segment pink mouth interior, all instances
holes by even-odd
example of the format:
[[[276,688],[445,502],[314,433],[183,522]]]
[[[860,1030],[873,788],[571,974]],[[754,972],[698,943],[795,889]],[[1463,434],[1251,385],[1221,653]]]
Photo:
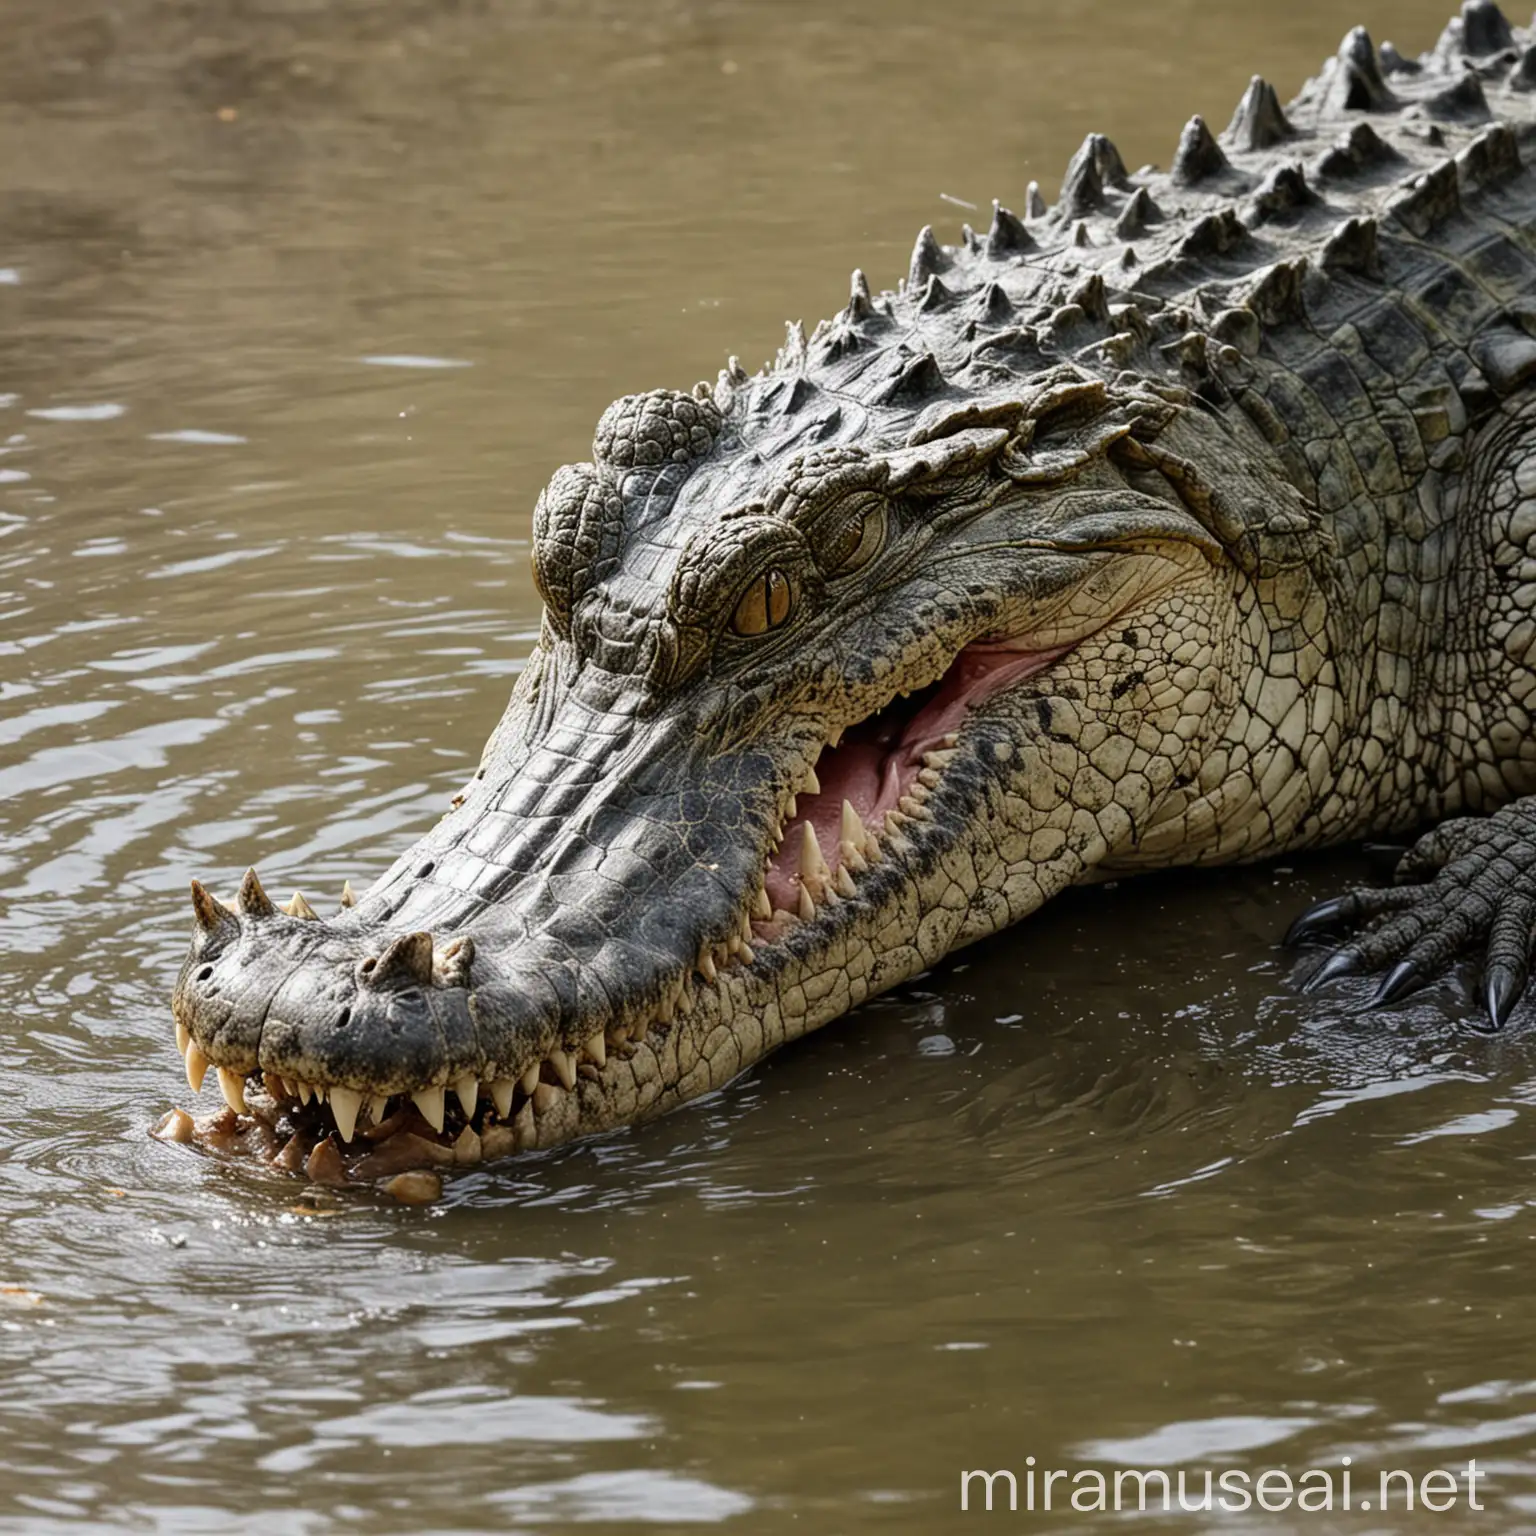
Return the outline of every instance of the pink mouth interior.
[[[924,765],[924,754],[941,748],[951,734],[959,731],[968,714],[996,692],[1046,668],[1068,650],[1029,651],[1007,645],[974,645],[963,649],[937,684],[911,697],[898,699],[877,714],[847,730],[839,746],[824,748],[815,766],[821,793],[798,796],[796,820],[786,826],[783,843],[766,872],[765,885],[772,906],[793,913],[799,898],[798,852],[802,837],[800,822],[810,822],[829,869],[835,873],[841,861],[840,847],[842,804],[848,800],[869,829],[879,832],[886,815],[912,787]]]

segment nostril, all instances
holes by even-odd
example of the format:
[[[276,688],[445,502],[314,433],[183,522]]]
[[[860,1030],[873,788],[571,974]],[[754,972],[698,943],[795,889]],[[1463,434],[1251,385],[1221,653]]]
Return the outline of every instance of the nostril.
[[[210,965],[206,965],[197,973],[196,980],[199,982],[205,982],[213,975],[213,967]]]
[[[425,879],[431,875],[435,867],[434,861],[428,861],[417,871],[417,878],[421,879]]]
[[[360,968],[361,973],[366,975],[372,972],[377,963],[376,957],[368,957],[361,963]]]
[[[350,1006],[343,1009],[338,1017],[336,1027],[339,1029],[344,1028],[350,1023],[351,1011]]]

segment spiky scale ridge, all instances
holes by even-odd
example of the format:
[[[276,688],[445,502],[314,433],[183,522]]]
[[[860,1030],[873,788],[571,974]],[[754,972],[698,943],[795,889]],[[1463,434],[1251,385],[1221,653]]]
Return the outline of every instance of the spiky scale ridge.
[[[1327,238],[1320,255],[1320,264],[1325,270],[1355,272],[1368,277],[1381,277],[1381,266],[1378,245],[1378,228],[1375,219],[1354,217],[1345,221]]]
[[[1465,0],[1460,19],[1460,46],[1466,54],[1477,57],[1500,52],[1513,46],[1514,36],[1511,26],[1499,7],[1490,0]]]
[[[1365,27],[1355,27],[1346,35],[1325,77],[1328,88],[1328,103],[1336,112],[1391,111],[1399,105],[1398,99],[1385,83],[1373,43]]]
[[[1405,58],[1390,41],[1383,41],[1378,51],[1378,60],[1383,74],[1387,76],[1399,74],[1413,75],[1420,72],[1421,67],[1416,60]]]
[[[1491,114],[1487,98],[1476,74],[1468,73],[1452,85],[1425,100],[1423,106],[1430,115],[1442,121],[1485,123],[1490,120]]]
[[[1243,221],[1251,226],[1291,215],[1316,201],[1301,164],[1294,162],[1286,162],[1272,168],[1252,194],[1242,213]]]
[[[1093,148],[1093,136],[1090,136],[1074,155],[1065,172],[1057,206],[1059,215],[1064,218],[1075,219],[1103,206],[1104,188]]]
[[[1272,85],[1256,74],[1240,101],[1230,124],[1223,136],[1235,150],[1254,151],[1270,148],[1293,133]]]
[[[1022,220],[994,199],[992,219],[985,242],[985,252],[991,259],[996,260],[1010,254],[1031,248],[1034,244]]]
[[[1202,117],[1195,115],[1186,125],[1182,132],[1171,170],[1171,177],[1175,183],[1190,187],[1230,168],[1229,163]]]
[[[1376,48],[1363,28],[1348,32],[1334,58],[1286,109],[1260,76],[1251,82],[1221,146],[1202,119],[1191,120],[1169,173],[1127,173],[1112,143],[1090,134],[1072,158],[1058,205],[1049,211],[1031,183],[1020,220],[997,204],[988,233],[947,248],[930,229],[918,235],[904,291],[875,298],[856,283],[848,308],[813,341],[804,369],[832,369],[828,388],[855,388],[866,402],[895,410],[976,385],[966,371],[1025,373],[1058,358],[1134,359],[1136,335],[1167,306],[1192,302],[1196,332],[1211,310],[1210,285],[1239,300],[1265,330],[1306,321],[1308,301],[1331,278],[1381,282],[1397,239],[1459,217],[1464,198],[1519,171],[1512,138],[1478,141],[1488,125],[1445,120],[1442,145],[1426,132],[1429,103],[1469,77],[1466,57],[1429,54],[1394,76],[1401,94],[1387,90]],[[1091,272],[1103,279],[1107,319],[1093,318],[1072,293]],[[1511,59],[1481,85],[1483,92],[1519,90],[1518,65]],[[1199,348],[1186,347],[1178,366],[1187,372]]]
[[[1130,238],[1142,232],[1163,217],[1146,186],[1136,187],[1121,210],[1115,225],[1115,233],[1123,238]]]
[[[920,291],[928,278],[944,270],[948,263],[931,226],[924,226],[917,237],[909,264],[908,283],[913,288]]]

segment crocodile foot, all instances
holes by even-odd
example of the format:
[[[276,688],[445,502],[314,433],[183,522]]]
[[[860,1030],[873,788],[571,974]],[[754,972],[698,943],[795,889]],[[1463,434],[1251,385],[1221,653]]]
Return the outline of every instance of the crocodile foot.
[[[1397,864],[1393,887],[1356,889],[1314,905],[1293,923],[1283,942],[1292,946],[1323,935],[1351,933],[1307,980],[1303,989],[1310,992],[1340,977],[1386,970],[1367,1007],[1386,1007],[1433,980],[1461,955],[1482,952],[1482,993],[1489,1029],[1500,1030],[1527,986],[1536,921],[1536,798],[1531,796],[1488,816],[1449,819],[1419,839]]]

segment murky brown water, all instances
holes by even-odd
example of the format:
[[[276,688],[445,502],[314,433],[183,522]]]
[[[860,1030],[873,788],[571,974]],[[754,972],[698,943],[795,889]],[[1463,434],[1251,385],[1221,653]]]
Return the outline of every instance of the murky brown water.
[[[379,873],[464,780],[537,625],[525,558],[532,499],[553,465],[584,455],[597,412],[620,391],[711,375],[727,352],[768,356],[785,319],[837,308],[851,265],[893,282],[917,227],[1055,177],[1084,131],[1113,133],[1130,163],[1165,158],[1190,110],[1222,120],[1254,68],[1290,93],[1352,19],[1327,2],[981,3],[408,3],[140,0],[99,8],[10,0],[0,41],[0,1439],[0,1527],[21,1530],[664,1530],[717,1521],[740,1533],[1111,1529],[1125,1517],[959,1514],[962,1468],[1138,1464],[1278,1466],[1485,1467],[1484,1514],[1248,1516],[1242,1530],[1536,1530],[1536,1054],[1532,1024],[1496,1043],[1456,1032],[1436,1002],[1382,1022],[1297,1006],[1271,943],[1296,905],[1360,868],[1353,858],[1092,890],[783,1054],[710,1101],[637,1133],[460,1178],[433,1210],[335,1197],[148,1141],[147,1126],[184,1092],[166,1000],[188,931],[187,875],[228,887],[253,858],[273,890],[334,894]],[[1406,47],[1430,43],[1444,0],[1376,0],[1361,19]],[[1176,1515],[1163,1529],[1226,1528]]]

